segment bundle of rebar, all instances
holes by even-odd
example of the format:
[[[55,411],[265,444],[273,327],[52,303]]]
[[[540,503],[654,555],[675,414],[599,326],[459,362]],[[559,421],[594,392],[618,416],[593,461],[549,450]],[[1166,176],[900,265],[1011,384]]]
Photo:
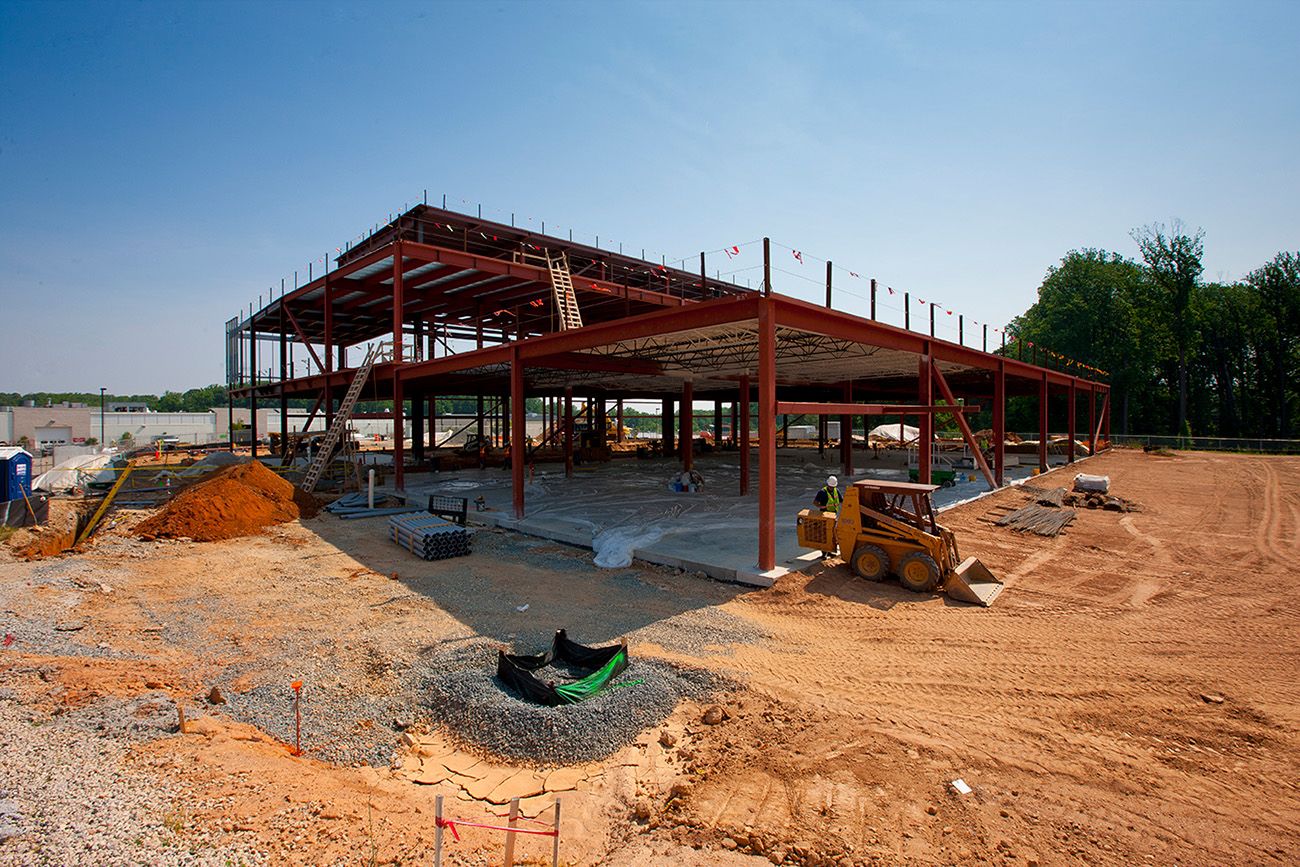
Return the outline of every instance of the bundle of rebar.
[[[390,538],[399,545],[423,559],[432,561],[471,554],[471,535],[467,528],[427,513],[394,515],[388,521]]]
[[[1044,507],[1035,502],[996,520],[997,525],[1023,532],[1032,532],[1042,536],[1055,537],[1075,518],[1076,512],[1072,509],[1064,509]]]

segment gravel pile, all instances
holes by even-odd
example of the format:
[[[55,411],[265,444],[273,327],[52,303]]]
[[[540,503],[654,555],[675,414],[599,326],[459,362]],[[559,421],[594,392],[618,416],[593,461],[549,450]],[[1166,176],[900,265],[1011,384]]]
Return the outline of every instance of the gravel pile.
[[[664,721],[682,698],[701,700],[735,685],[714,673],[674,666],[660,660],[632,659],[627,669],[604,692],[575,705],[548,708],[519,699],[496,679],[496,645],[477,642],[429,660],[429,673],[419,682],[423,708],[430,721],[445,724],[463,741],[502,756],[547,767],[579,763],[604,758],[632,742],[639,733]]]
[[[137,769],[127,761],[126,726],[121,718],[131,705],[151,701],[152,696],[135,703],[118,702],[122,708],[86,709],[44,723],[8,700],[0,700],[0,867],[53,864],[69,867],[157,867],[254,865],[264,861],[251,847],[223,845],[220,852],[204,839],[178,836],[183,820],[180,786],[147,769]],[[91,735],[85,730],[97,717],[107,731]],[[123,738],[104,736],[116,730]],[[174,707],[169,720],[175,725]]]

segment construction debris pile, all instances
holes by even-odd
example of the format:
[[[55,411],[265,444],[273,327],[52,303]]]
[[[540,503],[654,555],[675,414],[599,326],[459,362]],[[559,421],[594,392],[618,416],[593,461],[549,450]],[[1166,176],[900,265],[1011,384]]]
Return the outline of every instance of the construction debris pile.
[[[1044,506],[1035,501],[997,520],[995,524],[1022,532],[1033,532],[1041,536],[1055,537],[1070,523],[1076,518],[1076,512],[1072,509],[1067,509],[1056,506]]]
[[[176,496],[165,509],[136,526],[135,531],[140,538],[146,539],[186,537],[200,542],[215,541],[255,534],[267,526],[315,516],[319,507],[314,497],[299,490],[260,463],[253,462],[217,470]]]
[[[1099,477],[1096,484],[1080,483],[1080,479],[1090,480],[1094,478],[1080,475],[1076,480],[1074,492],[1062,487],[1047,489],[1025,486],[1021,489],[1034,498],[1030,503],[997,519],[994,523],[1014,530],[1052,537],[1059,535],[1076,517],[1075,507],[1123,512],[1139,511],[1139,504],[1109,493],[1109,480]]]

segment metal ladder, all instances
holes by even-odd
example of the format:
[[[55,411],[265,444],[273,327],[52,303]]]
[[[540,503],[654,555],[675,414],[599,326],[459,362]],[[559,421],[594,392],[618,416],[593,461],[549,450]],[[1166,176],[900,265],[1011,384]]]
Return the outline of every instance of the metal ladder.
[[[320,450],[313,459],[304,478],[301,489],[308,493],[313,492],[331,456],[335,446],[347,425],[364,385],[369,378],[372,368],[381,355],[384,344],[377,344],[371,347],[362,364],[357,368],[352,382],[322,442]]]
[[[553,296],[559,316],[560,330],[568,330],[582,327],[582,322],[568,265],[566,255],[562,253],[553,258],[549,251],[545,252],[553,289]]]

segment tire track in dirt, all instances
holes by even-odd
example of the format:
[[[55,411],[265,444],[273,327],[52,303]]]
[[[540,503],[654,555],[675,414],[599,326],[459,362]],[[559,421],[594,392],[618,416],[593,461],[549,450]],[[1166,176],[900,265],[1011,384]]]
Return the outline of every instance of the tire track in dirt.
[[[1263,512],[1256,528],[1256,545],[1261,554],[1284,567],[1294,565],[1297,536],[1296,526],[1300,523],[1300,508],[1297,504],[1294,484],[1284,486],[1279,480],[1279,472],[1268,462],[1261,462],[1264,490],[1259,499]],[[1291,518],[1291,533],[1287,532],[1287,517]]]
[[[708,817],[719,822],[756,798],[772,820],[785,803],[795,826],[840,825],[857,805],[873,839],[900,858],[920,843],[942,863],[956,863],[961,845],[978,860],[997,859],[996,841],[1004,834],[1045,855],[1056,851],[1074,863],[1129,864],[1147,857],[1171,863],[1284,863],[1275,853],[1300,846],[1300,790],[1278,782],[1299,777],[1300,689],[1288,674],[1300,666],[1300,595],[1277,555],[1300,536],[1294,465],[1267,475],[1248,457],[1211,455],[1195,465],[1125,455],[1101,458],[1119,495],[1151,504],[1140,514],[1086,511],[1056,540],[1013,534],[981,520],[996,503],[1012,504],[1025,495],[1011,490],[944,515],[964,546],[1009,583],[994,609],[978,610],[859,581],[837,565],[733,601],[730,610],[758,623],[776,639],[765,647],[743,648],[731,661],[764,694],[775,695],[812,717],[822,713],[839,722],[817,732],[827,744],[867,741],[856,778],[843,780],[824,762],[811,773],[754,767],[710,780],[709,790],[743,780],[746,794]],[[924,814],[915,840],[884,832],[891,822],[914,822],[913,811],[959,776],[986,786],[966,807],[959,844],[943,850],[950,837],[926,834]],[[1034,814],[1050,817],[1048,828],[1032,829],[1016,810],[995,810],[1016,783],[1034,790]],[[887,785],[874,786],[862,773],[866,761]],[[882,758],[901,749],[908,757],[891,766]],[[1221,705],[1201,698],[1202,694],[1227,696]],[[880,797],[913,799],[911,804],[881,802]],[[1112,841],[1104,851],[1088,848],[1100,839]]]

